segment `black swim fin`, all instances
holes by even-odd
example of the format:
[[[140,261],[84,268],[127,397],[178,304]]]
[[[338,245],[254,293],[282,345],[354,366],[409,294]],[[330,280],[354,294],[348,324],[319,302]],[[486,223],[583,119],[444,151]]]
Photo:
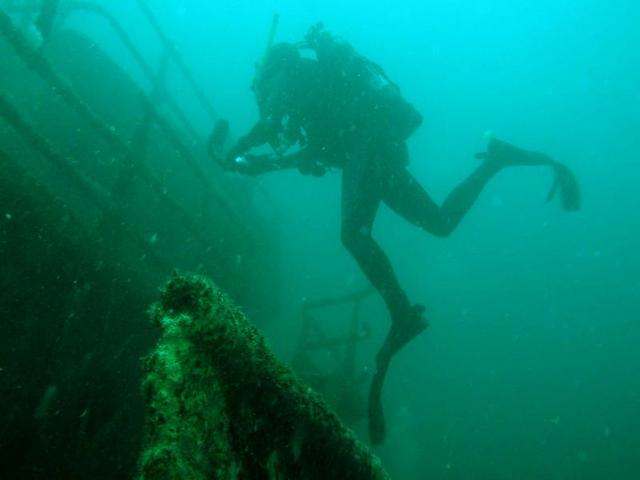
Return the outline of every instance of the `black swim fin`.
[[[556,162],[546,154],[538,151],[527,150],[497,138],[491,137],[488,143],[486,152],[479,153],[475,155],[476,158],[486,160],[497,164],[501,166],[526,166],[551,165]]]
[[[382,390],[388,368],[394,355],[426,329],[428,324],[423,315],[426,308],[422,305],[412,305],[405,322],[397,322],[393,323],[382,347],[376,356],[376,370],[370,388],[368,408],[369,420],[369,437],[373,445],[377,445],[383,442],[386,432],[384,413],[381,398]]]
[[[549,166],[553,168],[555,173],[555,179],[547,196],[547,202],[552,200],[559,191],[563,208],[568,211],[576,211],[580,209],[581,203],[581,197],[579,185],[576,177],[570,169],[544,153],[535,151],[526,150],[499,139],[491,137],[486,152],[476,154],[476,158],[497,163],[502,166]]]
[[[393,357],[387,355],[383,360],[378,359],[376,371],[372,380],[369,395],[368,406],[369,426],[369,436],[370,440],[373,445],[378,445],[382,443],[386,434],[386,430],[384,414],[381,397],[382,390],[388,368]]]
[[[579,185],[576,176],[565,166],[561,164],[557,164],[554,166],[555,172],[555,178],[551,188],[547,196],[547,202],[551,201],[559,190],[560,193],[561,203],[564,209],[568,211],[576,211],[580,209],[581,205],[581,197]]]

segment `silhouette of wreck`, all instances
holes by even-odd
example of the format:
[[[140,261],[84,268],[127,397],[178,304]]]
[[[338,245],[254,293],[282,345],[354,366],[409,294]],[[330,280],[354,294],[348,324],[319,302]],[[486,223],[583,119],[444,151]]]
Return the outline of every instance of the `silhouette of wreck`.
[[[277,283],[277,234],[252,205],[242,179],[226,178],[206,156],[206,141],[171,91],[170,75],[178,76],[204,117],[213,123],[219,118],[204,92],[144,1],[133,2],[162,50],[158,64],[152,67],[117,18],[96,2],[44,0],[0,2],[0,259],[0,409],[0,478],[130,478],[138,474],[140,478],[387,478],[376,459],[358,442],[318,396],[272,356],[259,333],[221,291],[201,275],[172,276],[151,314],[161,329],[150,326],[144,313],[157,295],[157,289],[176,268],[210,277],[236,301],[250,311],[273,312]],[[122,48],[146,84],[144,89],[91,38],[69,26],[87,17],[103,24]]]

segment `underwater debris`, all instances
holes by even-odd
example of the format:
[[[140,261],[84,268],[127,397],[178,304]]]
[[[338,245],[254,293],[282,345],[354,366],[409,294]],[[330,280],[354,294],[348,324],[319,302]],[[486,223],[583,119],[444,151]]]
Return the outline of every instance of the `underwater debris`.
[[[149,480],[171,478],[208,479],[215,478],[317,478],[384,479],[389,478],[377,459],[345,426],[317,394],[297,379],[290,369],[277,360],[267,347],[264,337],[213,283],[201,276],[174,274],[161,293],[161,302],[151,308],[151,317],[162,329],[162,334],[155,348],[145,361],[144,392],[148,410],[146,445],[141,453],[139,479]]]
[[[369,338],[370,330],[368,325],[360,319],[361,303],[374,292],[372,286],[343,296],[325,298],[311,301],[305,299],[300,310],[300,322],[302,326],[297,346],[292,359],[292,368],[304,381],[312,386],[335,410],[343,421],[350,425],[367,417],[364,391],[370,375],[356,366],[357,349],[360,342]],[[316,314],[327,308],[346,307],[350,310],[350,318],[345,320],[347,331],[341,335],[328,335],[324,328],[322,319]],[[331,359],[328,365],[319,359]]]

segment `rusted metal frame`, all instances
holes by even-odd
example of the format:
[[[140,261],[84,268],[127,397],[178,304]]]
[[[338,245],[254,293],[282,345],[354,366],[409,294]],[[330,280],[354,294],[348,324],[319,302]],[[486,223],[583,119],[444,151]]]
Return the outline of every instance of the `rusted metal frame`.
[[[336,297],[329,297],[321,300],[304,302],[302,306],[303,310],[309,310],[339,305],[347,303],[352,303],[361,301],[373,293],[374,290],[370,287],[348,294]]]
[[[311,351],[313,350],[328,349],[334,349],[340,347],[348,346],[354,342],[366,339],[369,336],[362,334],[363,335],[356,334],[355,336],[350,333],[346,335],[326,338],[318,341],[308,342],[304,345],[304,349]]]
[[[329,349],[334,356],[339,357],[336,348],[345,347],[343,362],[349,370],[355,372],[355,356],[357,342],[368,338],[370,332],[359,333],[359,314],[361,302],[373,292],[373,288],[369,287],[360,291],[337,297],[331,297],[316,301],[304,303],[302,307],[303,328],[298,349],[307,351],[321,349]],[[328,337],[320,327],[317,321],[311,314],[311,310],[340,305],[348,303],[353,303],[349,333],[340,336]],[[306,340],[311,332],[319,339],[315,341]]]

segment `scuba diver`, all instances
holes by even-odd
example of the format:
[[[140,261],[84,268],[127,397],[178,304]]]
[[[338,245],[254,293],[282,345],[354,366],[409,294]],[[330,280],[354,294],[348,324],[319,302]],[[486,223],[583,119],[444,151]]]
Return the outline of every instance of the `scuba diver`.
[[[392,357],[427,327],[424,305],[412,303],[399,283],[388,257],[372,237],[372,227],[381,201],[409,222],[438,237],[446,237],[452,233],[472,206],[487,183],[502,169],[512,166],[548,166],[556,172],[556,178],[549,197],[560,191],[564,207],[570,210],[579,209],[579,192],[576,180],[568,169],[545,154],[519,148],[494,138],[489,140],[486,152],[475,155],[482,163],[449,194],[440,206],[436,203],[407,169],[409,155],[406,140],[422,123],[422,116],[401,95],[398,87],[387,76],[381,67],[360,55],[346,42],[336,39],[319,24],[311,28],[302,44],[280,43],[270,47],[258,69],[253,86],[261,118],[225,155],[212,146],[220,144],[226,125],[222,125],[212,137],[210,148],[225,169],[251,175],[295,167],[303,174],[321,176],[330,168],[342,169],[341,206],[341,241],[383,299],[391,318],[391,327],[384,343],[376,357],[377,367],[370,395],[370,434],[376,444],[385,433],[379,397],[386,371]],[[262,145],[269,145],[275,154],[253,155],[251,150]]]

